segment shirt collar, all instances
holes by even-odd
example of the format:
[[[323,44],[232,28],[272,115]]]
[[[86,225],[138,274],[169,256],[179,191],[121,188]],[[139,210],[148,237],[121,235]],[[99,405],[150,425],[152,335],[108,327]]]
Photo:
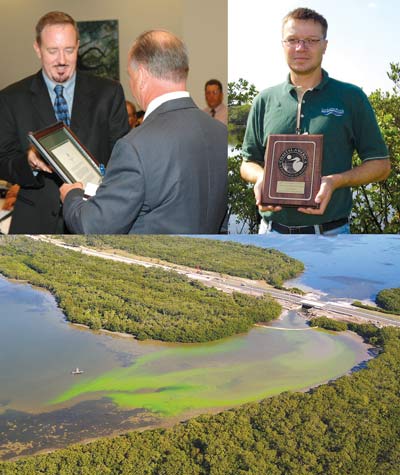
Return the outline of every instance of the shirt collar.
[[[225,104],[221,103],[219,105],[213,108],[212,108],[207,105],[207,108],[209,112],[213,109],[217,112],[225,106],[223,105]]]
[[[75,71],[72,77],[65,82],[61,84],[64,88],[63,93],[64,94],[71,96],[73,96],[73,91],[75,86],[76,76],[76,71]],[[42,74],[47,87],[50,91],[54,91],[55,86],[60,83],[55,82],[47,76],[47,75],[43,69],[42,70]]]
[[[149,104],[146,110],[146,112],[144,116],[143,121],[157,108],[164,103],[170,100],[188,97],[190,97],[190,93],[187,91],[174,91],[176,92],[172,92],[161,95],[152,100]]]
[[[328,82],[329,80],[329,76],[327,72],[323,69],[322,70],[322,79],[320,83],[316,86],[310,90],[320,90],[324,88]],[[295,91],[296,87],[291,83],[290,77],[290,73],[289,73],[286,81],[284,84],[285,88],[287,92]]]

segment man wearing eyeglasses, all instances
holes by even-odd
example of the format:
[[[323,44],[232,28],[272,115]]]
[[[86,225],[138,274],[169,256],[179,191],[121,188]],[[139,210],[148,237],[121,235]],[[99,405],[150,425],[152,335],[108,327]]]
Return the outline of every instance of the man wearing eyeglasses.
[[[285,56],[290,71],[287,82],[263,91],[256,97],[249,115],[243,146],[242,178],[254,185],[254,194],[262,218],[259,233],[274,231],[285,234],[331,234],[348,233],[352,201],[351,187],[358,186],[386,179],[390,172],[390,163],[387,149],[378,126],[375,115],[366,95],[356,86],[332,79],[321,66],[327,46],[327,22],[321,14],[307,8],[297,8],[283,18],[282,43]],[[261,189],[264,173],[264,156],[268,136],[272,134],[295,134],[323,134],[324,139],[321,186],[315,200],[320,208],[302,207],[261,206]],[[352,157],[356,149],[363,163],[352,169]]]

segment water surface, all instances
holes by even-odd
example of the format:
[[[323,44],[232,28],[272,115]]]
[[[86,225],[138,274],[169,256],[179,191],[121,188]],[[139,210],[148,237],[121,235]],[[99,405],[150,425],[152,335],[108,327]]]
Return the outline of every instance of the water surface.
[[[269,235],[236,235],[214,236],[209,238],[220,240],[232,241],[265,248],[274,248],[305,263],[305,271],[299,278],[286,282],[287,286],[297,286],[305,289],[322,293],[322,300],[356,300],[374,301],[377,293],[384,288],[400,287],[400,235],[341,235],[329,237],[310,235],[290,236],[273,233]]]
[[[361,339],[348,333],[336,335],[308,328],[303,319],[291,312],[268,327],[254,327],[249,333],[205,344],[174,344],[151,341],[139,342],[130,337],[125,338],[92,331],[67,323],[52,296],[47,292],[0,278],[1,313],[0,318],[0,457],[6,458],[64,446],[70,443],[132,429],[167,425],[201,413],[220,410],[250,401],[254,401],[288,390],[300,390],[340,376],[369,357],[367,346],[361,343]],[[83,368],[84,374],[74,377],[70,371],[76,367]]]

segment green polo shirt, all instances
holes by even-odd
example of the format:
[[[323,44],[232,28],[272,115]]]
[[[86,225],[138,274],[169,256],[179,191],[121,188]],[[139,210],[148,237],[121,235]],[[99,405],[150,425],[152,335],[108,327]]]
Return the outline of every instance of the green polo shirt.
[[[362,161],[388,158],[388,151],[378,126],[374,112],[366,95],[359,87],[329,78],[327,72],[323,70],[323,78],[320,84],[304,94],[301,107],[301,133],[324,134],[322,176],[344,172],[352,168],[352,156],[356,149]],[[270,134],[294,134],[296,130],[296,120],[298,101],[296,90],[288,78],[286,82],[262,91],[255,99],[249,115],[242,150],[244,160],[257,162],[264,167],[264,157],[267,140]],[[334,192],[323,216],[302,214],[295,208],[284,208],[279,212],[270,212],[262,213],[263,218],[291,226],[321,224],[350,216],[352,204],[352,193],[350,188],[340,188]]]

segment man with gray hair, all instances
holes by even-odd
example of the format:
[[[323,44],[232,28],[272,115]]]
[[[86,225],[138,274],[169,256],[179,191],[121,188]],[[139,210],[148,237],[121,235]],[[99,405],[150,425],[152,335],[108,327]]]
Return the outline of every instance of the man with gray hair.
[[[63,185],[60,190],[64,208],[64,217],[70,232],[88,234],[99,233],[107,234],[130,233],[157,234],[214,234],[219,232],[227,206],[227,128],[197,108],[186,89],[186,83],[189,67],[186,49],[182,41],[172,33],[162,30],[151,30],[140,35],[133,44],[128,57],[128,69],[130,88],[139,106],[146,111],[143,124],[118,141],[114,149],[103,180],[95,195],[85,201],[82,184]]]

